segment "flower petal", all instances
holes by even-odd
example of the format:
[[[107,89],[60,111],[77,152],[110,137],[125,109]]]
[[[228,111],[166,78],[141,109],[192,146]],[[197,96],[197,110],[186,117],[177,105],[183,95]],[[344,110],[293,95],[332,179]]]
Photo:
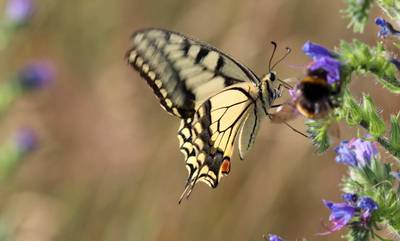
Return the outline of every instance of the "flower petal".
[[[309,71],[313,72],[320,69],[324,70],[326,73],[326,79],[329,84],[333,84],[339,81],[340,79],[340,73],[341,63],[337,60],[333,58],[324,56],[316,59],[314,61],[309,67]]]
[[[302,51],[308,56],[315,59],[316,58],[325,57],[329,57],[334,58],[339,56],[337,54],[322,46],[314,43],[310,41],[307,41],[303,46]]]

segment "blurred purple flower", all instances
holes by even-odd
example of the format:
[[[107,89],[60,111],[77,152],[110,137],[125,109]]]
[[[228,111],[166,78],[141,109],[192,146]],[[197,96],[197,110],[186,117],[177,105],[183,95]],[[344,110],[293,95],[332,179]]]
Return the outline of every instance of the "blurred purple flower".
[[[329,227],[326,228],[328,228],[328,232],[321,234],[328,234],[332,232],[337,231],[341,229],[347,225],[351,220],[356,212],[356,208],[351,205],[347,203],[334,203],[330,201],[323,200],[325,206],[329,208],[331,212],[330,217],[329,215],[329,220],[331,223]]]
[[[382,18],[380,17],[378,17],[375,19],[375,23],[380,27],[380,31],[378,32],[378,36],[379,38],[383,38],[387,37],[391,35],[398,36],[400,37],[400,31],[396,30],[391,24]]]
[[[268,240],[271,241],[283,241],[283,240],[280,236],[273,234],[268,234]]]
[[[391,172],[390,174],[395,178],[400,181],[400,172]]]
[[[390,58],[390,62],[395,65],[398,70],[400,71],[400,61],[396,59],[392,58],[391,60]]]
[[[361,197],[358,202],[357,205],[359,208],[365,211],[372,212],[378,209],[378,207],[377,205],[371,198],[367,197]]]
[[[37,147],[38,143],[38,139],[36,134],[32,129],[24,128],[25,129],[20,129],[16,134],[14,138],[14,140],[18,150],[19,151],[22,153],[26,153],[33,150]]]
[[[361,197],[357,205],[361,212],[361,214],[360,216],[363,223],[363,224],[367,224],[367,223],[370,219],[373,212],[378,209],[378,206],[371,198],[367,197]]]
[[[340,73],[341,63],[337,60],[333,58],[329,57],[320,57],[316,59],[315,59],[313,63],[308,67],[309,71],[314,72],[321,69],[325,71],[326,73],[326,79],[328,83],[332,85],[340,80]]]
[[[342,196],[343,199],[346,203],[354,205],[357,203],[358,199],[358,195],[356,194],[348,193],[344,193]]]
[[[6,19],[11,22],[18,25],[26,23],[32,16],[34,9],[33,3],[32,0],[8,0],[6,6],[5,11]]]
[[[28,65],[23,68],[17,75],[17,81],[19,82],[23,89],[27,90],[31,90],[41,88],[49,84],[53,79],[55,74],[54,73],[54,69],[52,65],[48,63],[42,62],[37,62]]]
[[[337,163],[341,163],[345,164],[349,166],[361,168],[369,165],[372,158],[376,158],[378,154],[376,143],[354,138],[349,141],[342,141],[339,146],[334,150],[337,154],[336,159],[335,159]]]
[[[307,41],[303,46],[302,51],[308,56],[314,59],[314,60],[321,57],[326,57],[335,58],[339,56],[337,54],[322,46],[314,43],[310,41]]]

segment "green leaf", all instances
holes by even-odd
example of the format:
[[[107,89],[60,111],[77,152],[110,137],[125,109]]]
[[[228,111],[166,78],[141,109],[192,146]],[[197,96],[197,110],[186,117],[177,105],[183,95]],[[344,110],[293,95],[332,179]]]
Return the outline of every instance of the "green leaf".
[[[400,113],[395,116],[396,115],[391,115],[391,123],[390,138],[390,142],[393,147],[400,150],[400,125],[399,123]]]
[[[326,120],[307,120],[305,124],[308,126],[307,132],[310,136],[314,145],[317,146],[319,152],[321,153],[325,151],[329,148],[330,144],[329,138],[328,131],[330,125],[330,121]]]
[[[343,100],[342,107],[339,109],[339,113],[340,119],[344,119],[349,125],[358,125],[363,119],[363,113],[359,103],[357,103],[348,91],[345,91],[343,96]]]
[[[384,122],[378,113],[374,104],[370,96],[366,95],[363,95],[363,108],[362,106],[363,112],[363,120],[368,123],[368,131],[372,136],[377,137],[384,135],[386,127]]]
[[[398,80],[396,75],[398,71],[397,67],[387,59],[385,50],[382,44],[380,43],[374,48],[367,45],[358,40],[354,40],[351,44],[344,41],[341,42],[340,47],[340,59],[342,63],[344,63],[349,73],[354,72],[359,74],[370,73],[374,74],[378,82],[384,87],[394,93],[400,94],[400,80]]]
[[[377,3],[380,8],[389,16],[393,19],[395,20],[399,20],[400,18],[400,1],[396,0],[377,0]]]

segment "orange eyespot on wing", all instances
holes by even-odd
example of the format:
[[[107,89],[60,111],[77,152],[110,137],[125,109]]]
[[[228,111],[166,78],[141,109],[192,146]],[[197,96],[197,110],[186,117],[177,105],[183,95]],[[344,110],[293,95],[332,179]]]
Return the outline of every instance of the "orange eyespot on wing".
[[[226,175],[229,174],[230,170],[230,165],[231,167],[230,160],[229,158],[225,158],[222,163],[220,170],[222,174]]]

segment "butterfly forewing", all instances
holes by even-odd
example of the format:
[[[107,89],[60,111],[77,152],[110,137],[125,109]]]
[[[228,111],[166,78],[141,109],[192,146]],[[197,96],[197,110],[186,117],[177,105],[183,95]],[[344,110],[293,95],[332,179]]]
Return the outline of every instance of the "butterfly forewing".
[[[220,51],[210,46],[191,39],[180,34],[164,30],[156,29],[148,29],[141,31],[135,32],[132,37],[133,47],[127,52],[127,60],[147,81],[158,97],[163,108],[174,115],[183,118],[187,118],[192,117],[198,106],[204,102],[208,97],[233,84],[246,81],[257,83],[259,79],[247,68]]]

